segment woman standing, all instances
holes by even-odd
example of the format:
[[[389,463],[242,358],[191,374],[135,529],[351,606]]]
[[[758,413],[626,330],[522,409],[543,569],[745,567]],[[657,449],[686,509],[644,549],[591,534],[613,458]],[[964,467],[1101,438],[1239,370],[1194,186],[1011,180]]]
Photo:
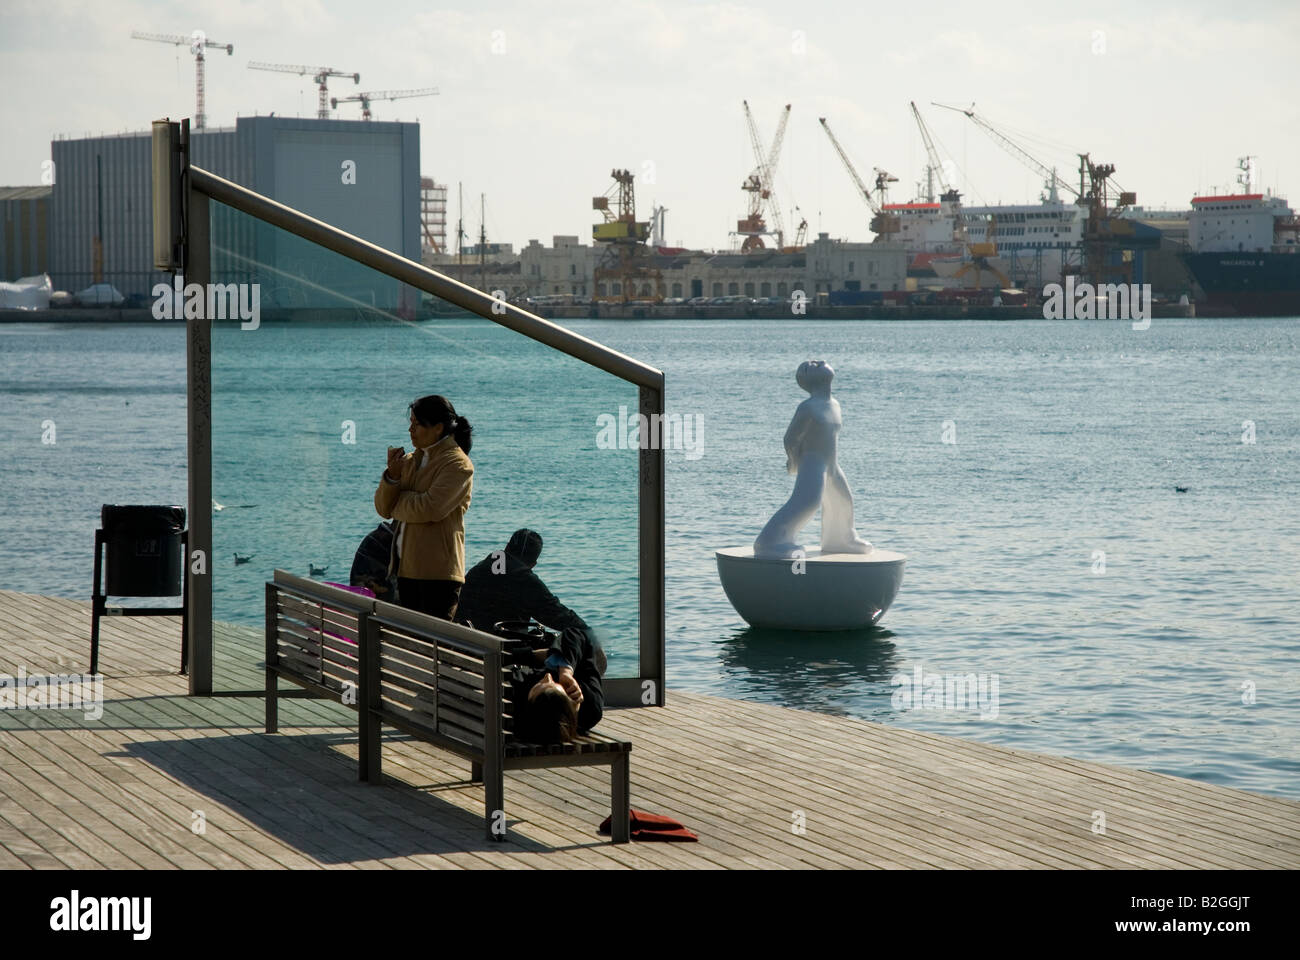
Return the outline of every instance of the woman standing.
[[[374,496],[374,504],[379,516],[399,521],[389,565],[390,575],[396,571],[399,602],[409,608],[448,620],[454,618],[460,591],[465,579],[463,519],[471,500],[474,466],[467,455],[471,448],[472,427],[466,419],[457,415],[451,403],[439,394],[422,397],[410,405],[409,433],[415,449],[409,454],[401,447],[388,447],[388,464]]]

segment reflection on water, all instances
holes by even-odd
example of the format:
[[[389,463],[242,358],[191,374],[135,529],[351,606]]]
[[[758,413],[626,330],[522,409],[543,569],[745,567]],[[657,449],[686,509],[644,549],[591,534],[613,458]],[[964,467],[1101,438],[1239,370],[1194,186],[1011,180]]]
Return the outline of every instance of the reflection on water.
[[[719,644],[722,672],[731,684],[744,690],[743,696],[821,712],[862,716],[866,712],[872,720],[888,711],[892,689],[888,680],[901,669],[898,651],[893,641],[895,634],[882,626],[850,631],[815,632],[750,628],[735,632]]]

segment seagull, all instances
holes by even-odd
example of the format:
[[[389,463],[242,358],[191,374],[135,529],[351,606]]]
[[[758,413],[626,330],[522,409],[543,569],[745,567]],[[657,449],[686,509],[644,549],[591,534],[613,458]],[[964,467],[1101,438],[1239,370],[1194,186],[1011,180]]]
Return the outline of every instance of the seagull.
[[[325,575],[329,565],[318,567],[309,562],[310,575],[314,576],[321,575]]]
[[[220,511],[226,508],[225,506],[219,503],[213,498],[212,504],[214,511]]]
[[[237,552],[234,554],[235,564],[244,564],[248,562],[252,559],[254,555],[245,556],[241,557]]]
[[[1188,487],[1183,486],[1179,486],[1175,485],[1175,491],[1179,493],[1184,493],[1188,492]]]

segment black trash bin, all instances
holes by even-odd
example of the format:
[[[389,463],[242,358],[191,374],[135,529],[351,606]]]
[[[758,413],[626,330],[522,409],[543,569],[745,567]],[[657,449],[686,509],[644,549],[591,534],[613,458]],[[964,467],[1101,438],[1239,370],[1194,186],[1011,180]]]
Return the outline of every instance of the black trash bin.
[[[104,616],[181,616],[181,673],[186,671],[189,632],[188,615],[188,593],[183,575],[187,549],[188,533],[185,529],[186,510],[182,507],[163,505],[105,505],[101,508],[101,529],[95,530],[94,582],[92,590],[92,618],[90,672],[95,675],[98,669],[100,618]],[[105,601],[109,597],[182,597],[180,607],[109,607]]]
[[[105,596],[149,597],[180,596],[182,591],[182,536],[185,526],[185,509],[177,506],[147,505],[106,505],[102,507],[101,522],[107,550],[106,557]]]

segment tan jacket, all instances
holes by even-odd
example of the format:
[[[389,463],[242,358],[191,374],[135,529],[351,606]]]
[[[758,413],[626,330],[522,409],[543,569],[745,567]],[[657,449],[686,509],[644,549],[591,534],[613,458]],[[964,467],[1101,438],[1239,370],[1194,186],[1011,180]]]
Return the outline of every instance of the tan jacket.
[[[464,515],[471,501],[474,465],[451,436],[445,436],[427,450],[429,455],[423,468],[416,469],[423,452],[417,448],[403,458],[398,483],[391,483],[381,477],[373,500],[380,517],[396,519],[402,523],[400,565],[395,572],[399,577],[464,582]],[[393,557],[390,553],[390,573],[393,573]]]

